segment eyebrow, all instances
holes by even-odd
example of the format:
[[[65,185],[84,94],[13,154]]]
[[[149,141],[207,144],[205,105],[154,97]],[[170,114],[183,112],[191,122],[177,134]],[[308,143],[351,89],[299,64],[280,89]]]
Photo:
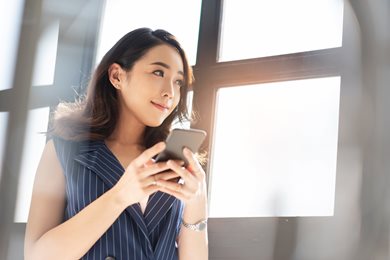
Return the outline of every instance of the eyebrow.
[[[160,61],[151,63],[151,65],[158,65],[163,67],[167,69],[170,69],[170,66],[167,64],[163,62],[158,62]],[[178,71],[178,73],[184,76],[184,73],[182,71]]]

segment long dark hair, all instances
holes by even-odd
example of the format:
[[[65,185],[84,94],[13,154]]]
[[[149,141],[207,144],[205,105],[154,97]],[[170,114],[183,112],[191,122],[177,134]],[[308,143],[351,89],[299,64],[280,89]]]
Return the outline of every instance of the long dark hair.
[[[49,134],[55,135],[68,140],[78,141],[85,140],[102,140],[108,137],[112,133],[116,126],[119,115],[118,97],[116,90],[109,81],[108,70],[111,64],[116,63],[120,65],[125,71],[130,71],[137,60],[138,60],[146,54],[148,50],[158,45],[166,44],[175,48],[180,55],[183,63],[184,75],[184,83],[180,90],[180,100],[178,105],[175,109],[164,121],[159,127],[146,127],[144,134],[144,141],[143,145],[147,148],[166,138],[170,130],[173,120],[177,119],[181,122],[191,119],[187,109],[187,93],[193,82],[193,74],[184,51],[174,36],[168,32],[160,29],[154,31],[148,28],[139,28],[128,33],[119,40],[105,55],[96,69],[88,86],[86,96],[72,103],[60,103],[57,108],[54,114]]]

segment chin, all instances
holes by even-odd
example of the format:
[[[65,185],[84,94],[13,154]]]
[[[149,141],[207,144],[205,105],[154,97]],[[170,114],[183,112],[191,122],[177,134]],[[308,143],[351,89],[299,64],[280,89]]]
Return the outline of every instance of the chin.
[[[147,126],[150,127],[157,127],[162,126],[160,125],[164,122],[165,118],[164,120],[151,120],[143,123]]]

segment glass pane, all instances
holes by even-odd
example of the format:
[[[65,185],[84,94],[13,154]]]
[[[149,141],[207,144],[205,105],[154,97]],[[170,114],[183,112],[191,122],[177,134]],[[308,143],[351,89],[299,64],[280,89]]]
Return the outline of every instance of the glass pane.
[[[186,52],[191,65],[196,64],[196,56],[198,37],[200,16],[201,0],[189,0],[185,1],[177,0],[155,1],[141,1],[115,0],[107,0],[103,18],[98,47],[96,61],[97,64],[106,52],[124,35],[131,30],[141,27],[148,27],[152,29],[164,29],[176,36]]]
[[[219,55],[219,61],[226,61],[270,56],[307,51],[338,47],[342,46],[343,4],[343,0],[298,0],[294,1],[286,0],[258,0],[254,1],[250,0],[228,0],[223,2],[223,17]]]
[[[19,38],[20,31],[22,23],[23,8],[24,2],[23,0],[7,1],[8,2],[3,1],[1,5],[0,12],[0,34],[2,37],[0,52],[0,55],[2,62],[0,62],[0,91],[3,90],[12,88],[12,83],[16,61],[18,48]]]
[[[0,112],[0,180],[1,182],[2,169],[3,165],[3,161],[5,146],[5,142],[6,134],[8,123],[8,112]]]
[[[52,85],[54,81],[55,66],[56,62],[58,42],[59,30],[59,20],[47,23],[45,27],[41,29],[39,40],[38,39],[37,52],[35,57],[34,72],[33,70],[32,86],[48,85]]]
[[[28,114],[28,119],[26,127],[24,150],[22,156],[20,177],[19,180],[17,200],[15,216],[14,222],[27,222],[28,215],[31,199],[33,184],[36,172],[46,141],[46,136],[41,133],[47,131],[50,110],[49,107],[30,110]]]
[[[178,128],[184,129],[188,129],[191,127],[191,123],[190,121],[186,122],[182,122],[182,123],[178,120],[174,120],[172,124],[171,129]],[[188,91],[187,96],[187,107],[189,115],[193,114],[192,113],[192,109],[193,95],[193,91]]]
[[[268,216],[333,216],[334,205],[339,111],[340,77],[331,77],[253,85],[220,89],[217,94],[216,121],[211,166],[211,182],[210,217],[245,217]]]

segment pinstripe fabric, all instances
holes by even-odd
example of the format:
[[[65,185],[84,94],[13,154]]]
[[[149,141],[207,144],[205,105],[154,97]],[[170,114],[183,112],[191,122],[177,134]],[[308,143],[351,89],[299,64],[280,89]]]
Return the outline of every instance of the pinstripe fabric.
[[[148,260],[171,260],[178,259],[175,241],[180,229],[183,206],[181,201],[165,193],[157,192],[150,196],[143,215],[139,204],[134,204],[128,207],[85,255],[81,259],[104,259],[109,256],[119,259]],[[64,220],[69,219],[112,187],[120,178],[124,171],[122,166],[103,141],[94,141],[76,142],[66,141],[55,136],[53,139],[58,157],[62,165],[66,180],[66,191],[67,199]]]

